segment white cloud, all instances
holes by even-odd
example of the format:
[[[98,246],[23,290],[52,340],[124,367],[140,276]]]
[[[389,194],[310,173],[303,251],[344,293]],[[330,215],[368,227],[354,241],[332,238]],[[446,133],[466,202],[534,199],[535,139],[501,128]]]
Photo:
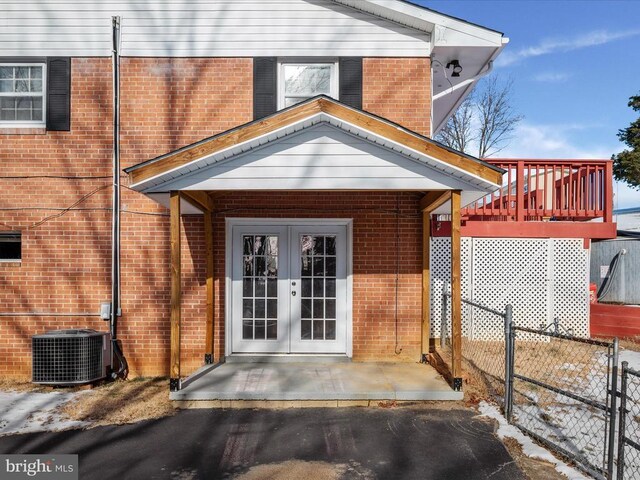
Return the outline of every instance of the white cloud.
[[[570,77],[570,74],[563,72],[543,72],[534,76],[533,80],[537,82],[550,83],[559,83],[567,81]]]
[[[570,158],[595,159],[610,158],[612,154],[620,150],[620,144],[590,146],[583,144],[578,145],[569,138],[569,132],[590,129],[592,125],[570,124],[548,124],[544,125],[521,122],[516,128],[509,146],[500,152],[499,156],[509,158]]]
[[[609,43],[618,40],[635,36],[640,35],[640,30],[631,30],[616,32],[611,32],[603,30],[599,30],[570,38],[560,39],[548,39],[543,41],[537,45],[524,48],[514,52],[508,51],[504,52],[496,61],[496,66],[505,66],[510,65],[531,57],[535,57],[560,52],[566,52],[583,48]]]

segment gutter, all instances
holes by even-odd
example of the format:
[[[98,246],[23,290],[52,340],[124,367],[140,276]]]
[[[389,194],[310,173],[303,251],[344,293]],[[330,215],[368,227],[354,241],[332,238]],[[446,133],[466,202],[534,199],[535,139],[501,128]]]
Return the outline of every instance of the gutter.
[[[120,242],[121,233],[120,214],[121,205],[120,198],[121,193],[120,176],[120,54],[119,50],[120,44],[120,28],[121,20],[120,16],[112,16],[112,58],[113,80],[113,187],[112,210],[112,254],[110,324],[113,357],[118,359],[118,370],[112,373],[113,378],[126,378],[128,371],[128,365],[117,339],[117,320],[121,313],[120,289],[121,291],[120,258],[121,247]]]

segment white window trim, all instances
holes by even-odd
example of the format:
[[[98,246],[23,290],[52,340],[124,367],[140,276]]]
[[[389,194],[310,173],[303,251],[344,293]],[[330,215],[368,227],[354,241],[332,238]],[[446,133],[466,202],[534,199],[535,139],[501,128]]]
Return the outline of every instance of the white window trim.
[[[287,58],[285,59],[278,59],[277,72],[277,82],[278,110],[285,108],[284,68],[285,65],[308,65],[312,64],[329,65],[331,66],[331,84],[330,88],[331,92],[330,96],[339,101],[339,62],[337,58]]]
[[[43,117],[42,121],[33,121],[29,120],[17,121],[4,121],[0,120],[0,129],[13,128],[46,128],[47,108],[47,68],[46,63],[27,63],[17,62],[15,63],[0,63],[0,67],[10,66],[11,67],[42,67],[42,113]],[[1,92],[0,97],[9,96],[13,97],[18,96],[32,97],[35,95],[25,95],[24,93],[14,92]]]

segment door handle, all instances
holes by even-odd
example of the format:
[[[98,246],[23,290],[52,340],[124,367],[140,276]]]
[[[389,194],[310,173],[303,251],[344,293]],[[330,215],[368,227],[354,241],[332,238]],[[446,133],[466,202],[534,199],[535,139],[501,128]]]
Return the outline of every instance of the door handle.
[[[296,296],[296,291],[292,291],[292,296]]]

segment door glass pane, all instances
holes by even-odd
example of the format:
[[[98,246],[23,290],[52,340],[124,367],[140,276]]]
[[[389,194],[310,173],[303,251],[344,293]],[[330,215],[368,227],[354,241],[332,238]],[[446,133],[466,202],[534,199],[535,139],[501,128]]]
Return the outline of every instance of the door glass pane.
[[[336,321],[334,320],[326,320],[325,323],[325,338],[328,340],[335,340],[336,336]]]
[[[302,321],[301,340],[336,340],[336,239],[335,235],[300,235],[301,270],[301,315]]]
[[[276,298],[277,296],[277,278],[269,278],[267,281],[267,297],[272,298]]]
[[[302,297],[306,298],[310,298],[312,295],[312,279],[310,278],[303,278],[301,281],[301,293]]]
[[[277,321],[273,320],[268,320],[267,323],[267,339],[270,340],[276,340],[277,338]]]
[[[313,301],[309,298],[302,298],[301,301],[301,318],[306,319],[312,318],[311,317],[311,301]]]
[[[324,287],[325,279],[321,278],[314,278],[313,281],[313,296],[316,297],[324,297]]]
[[[320,320],[314,320],[313,323],[313,339],[316,340],[324,340],[324,321]]]
[[[309,320],[302,320],[301,325],[301,339],[304,340],[310,340],[311,338],[311,321]]]
[[[266,330],[265,329],[265,321],[263,320],[256,320],[255,323],[255,339],[265,339]]]
[[[274,235],[244,235],[242,239],[243,267],[243,313],[243,325],[242,334],[244,340],[277,340],[278,307],[277,288],[278,269],[277,265],[278,243],[278,237]]]
[[[255,280],[254,278],[255,284],[255,297],[265,297],[266,291],[266,279],[264,278],[256,278]]]
[[[243,297],[245,298],[252,297],[253,291],[253,283],[251,278],[244,278],[243,281]]]
[[[277,299],[268,299],[267,302],[267,318],[272,319],[277,319]]]

